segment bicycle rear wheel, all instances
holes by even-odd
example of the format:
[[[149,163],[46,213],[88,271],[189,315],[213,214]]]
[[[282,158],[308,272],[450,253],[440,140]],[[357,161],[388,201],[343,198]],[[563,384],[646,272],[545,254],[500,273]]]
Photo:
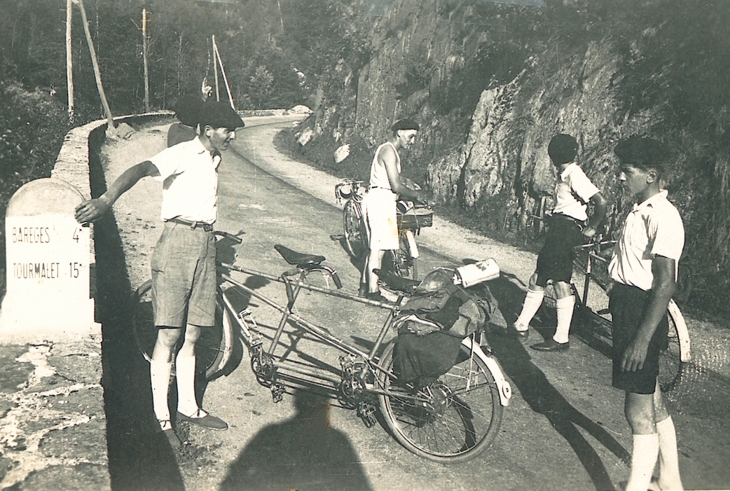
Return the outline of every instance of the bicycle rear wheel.
[[[205,374],[207,379],[212,379],[221,368],[225,353],[229,352],[232,347],[233,330],[228,315],[218,299],[216,305],[216,317],[214,326],[210,328],[202,328],[200,336],[196,345],[196,362],[197,372]],[[133,333],[138,348],[147,361],[151,361],[152,353],[157,337],[158,329],[154,324],[154,315],[152,297],[152,283],[149,279],[139,287],[133,296]]]
[[[662,392],[670,392],[679,384],[687,364],[690,360],[690,340],[686,324],[681,312],[675,302],[671,299],[667,310],[669,325],[667,349],[660,353],[659,364],[659,385]]]
[[[343,219],[345,246],[349,255],[356,259],[360,259],[365,256],[368,250],[368,241],[361,204],[351,199],[345,203],[343,210]]]
[[[383,269],[401,277],[415,280],[418,279],[417,259],[412,257],[408,240],[403,233],[399,240],[400,247],[396,250],[389,250],[385,252],[383,259]]]
[[[394,342],[386,347],[381,359],[381,365],[385,370],[378,375],[381,386],[388,394],[379,394],[380,409],[390,431],[396,440],[407,449],[417,455],[433,461],[444,463],[454,463],[466,461],[475,457],[487,448],[497,436],[501,423],[503,411],[495,381],[486,364],[476,355],[472,356],[467,348],[462,345],[459,362],[435,382],[417,389],[410,384],[400,385],[393,374]]]

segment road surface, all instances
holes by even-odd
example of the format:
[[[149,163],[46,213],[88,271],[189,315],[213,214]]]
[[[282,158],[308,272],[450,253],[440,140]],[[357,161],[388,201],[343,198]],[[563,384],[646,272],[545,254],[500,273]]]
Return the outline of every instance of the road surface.
[[[218,432],[182,425],[179,429],[192,442],[186,454],[169,465],[180,470],[169,482],[169,489],[271,489],[283,483],[296,490],[357,489],[388,490],[558,490],[618,489],[627,478],[632,436],[623,415],[623,394],[610,387],[611,364],[606,355],[573,337],[567,353],[538,353],[517,341],[492,335],[489,339],[514,389],[512,404],[505,411],[501,431],[492,447],[468,463],[448,466],[429,462],[404,450],[380,425],[367,429],[354,411],[288,396],[275,405],[269,390],[259,385],[249,370],[247,355],[226,375],[206,385],[203,406],[230,423],[229,431]],[[292,118],[250,118],[225,156],[220,171],[219,229],[242,233],[243,244],[236,247],[237,263],[276,275],[288,268],[273,247],[277,242],[300,252],[323,254],[340,275],[348,293],[357,293],[359,271],[333,236],[341,233],[341,212],[334,200],[334,178],[284,157],[273,148],[273,135],[281,128],[295,123]],[[670,406],[677,427],[682,475],[687,489],[730,489],[730,426],[725,415],[730,404],[727,373],[727,332],[694,321],[698,366],[672,396]],[[458,229],[438,220],[433,228],[424,230],[418,241],[422,246],[421,273],[439,265],[460,265],[464,259],[495,258],[506,275],[489,284],[501,307],[492,320],[495,330],[515,318],[524,297],[525,283],[534,266],[534,255]],[[148,179],[137,185],[114,206],[133,288],[148,278],[150,253],[159,235],[159,183]],[[365,345],[377,335],[385,311],[365,306],[305,298],[303,312],[315,314],[341,338]],[[164,148],[166,125],[140,131],[129,140],[106,145],[103,161],[109,182],[127,167]],[[146,468],[142,457],[132,458],[110,444],[110,456],[119,455],[119,472],[142,476],[155,471]],[[531,330],[529,345],[549,335],[548,330]],[[281,285],[260,285],[261,289],[283,298]]]

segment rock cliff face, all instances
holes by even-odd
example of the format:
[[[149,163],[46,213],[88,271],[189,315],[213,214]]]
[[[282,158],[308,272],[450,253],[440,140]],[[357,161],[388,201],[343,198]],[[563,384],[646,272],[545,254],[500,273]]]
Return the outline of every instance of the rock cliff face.
[[[703,184],[708,174],[730,176],[722,142],[708,155],[698,150],[703,144],[684,121],[669,99],[681,91],[664,89],[671,85],[672,63],[659,63],[663,40],[658,42],[656,25],[640,29],[630,23],[642,23],[641,13],[631,20],[605,21],[622,15],[620,2],[593,2],[592,23],[559,23],[555,8],[500,6],[463,0],[396,0],[372,30],[372,58],[358,73],[343,73],[343,86],[322,93],[320,110],[316,112],[315,133],[343,144],[356,136],[362,138],[370,149],[386,137],[388,126],[401,117],[412,117],[422,123],[419,142],[406,159],[410,166],[420,167],[438,202],[457,205],[478,217],[481,222],[498,231],[520,225],[544,195],[551,192],[556,174],[545,151],[550,138],[557,133],[570,133],[580,142],[579,163],[614,206],[612,213],[617,216],[621,199],[616,192],[616,171],[612,149],[619,138],[640,134],[661,138],[681,148],[675,180],[670,189],[682,213],[688,233],[687,252],[699,262],[709,259],[705,283],[726,284],[722,271],[730,269],[729,234],[713,240],[708,235],[730,229],[724,210],[727,201],[725,188]],[[643,0],[635,4],[655,12],[668,9],[673,0]],[[730,122],[723,111],[715,109],[711,131],[723,133]],[[530,26],[552,24],[553,28],[531,38]],[[681,17],[692,14],[679,12],[663,26],[683,25]],[[524,17],[524,30],[515,34],[515,15]],[[579,9],[592,1],[556,2],[563,10],[567,2]],[[703,19],[694,19],[696,32],[703,32]],[[690,52],[685,66],[690,70],[694,55]],[[654,55],[641,51],[653,43]],[[713,8],[708,2],[701,2],[705,13]],[[679,27],[668,33],[676,39]],[[575,28],[575,32],[562,32],[567,26]],[[716,141],[730,141],[710,135]]]
[[[564,132],[574,135],[581,144],[581,162],[587,172],[607,194],[611,194],[613,180],[611,146],[620,135],[639,131],[645,118],[617,121],[612,85],[616,70],[616,56],[610,43],[591,43],[583,52],[552,72],[539,66],[555,57],[554,53],[530,60],[530,65],[512,80],[500,85],[484,79],[468,126],[456,115],[439,112],[439,98],[445,95],[442,89],[489,40],[490,33],[483,24],[473,25],[474,7],[448,8],[449,3],[441,0],[412,1],[403,0],[393,5],[374,31],[373,42],[375,56],[360,74],[357,84],[355,129],[372,147],[386,135],[388,126],[399,117],[414,116],[424,124],[412,160],[428,162],[428,184],[440,202],[463,204],[466,208],[499,213],[494,223],[505,223],[505,218],[530,210],[541,195],[550,193],[554,180],[554,171],[546,153],[547,142],[555,133]],[[452,126],[463,131],[455,136]]]

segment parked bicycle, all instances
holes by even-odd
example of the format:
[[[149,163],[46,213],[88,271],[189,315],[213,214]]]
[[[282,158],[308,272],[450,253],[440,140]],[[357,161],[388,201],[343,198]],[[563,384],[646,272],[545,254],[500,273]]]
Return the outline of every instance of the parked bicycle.
[[[399,233],[399,249],[386,252],[383,259],[383,269],[390,271],[399,276],[414,279],[418,279],[418,261],[419,253],[415,238],[423,227],[430,227],[433,223],[433,212],[429,207],[415,204],[412,200],[399,200],[396,207]],[[345,247],[348,253],[355,259],[360,260],[364,258],[368,251],[368,244],[367,227],[362,207],[362,201],[367,189],[362,181],[345,180],[335,185],[335,195],[338,203],[345,201],[343,209],[343,222]]]
[[[605,269],[611,255],[607,253],[616,241],[604,241],[598,234],[587,244],[578,246],[575,263],[577,267],[578,277],[582,276],[583,283],[580,290],[574,279],[570,284],[575,298],[576,319],[590,325],[590,334],[608,343],[611,341],[611,320],[608,308],[608,297],[606,293],[610,280]],[[670,300],[667,311],[669,326],[667,345],[660,355],[659,385],[663,392],[672,391],[678,384],[687,365],[691,359],[690,338],[684,318],[675,300]],[[556,296],[551,284],[545,290],[546,306],[554,308]],[[603,295],[597,298],[588,297],[593,283],[599,286]]]
[[[325,392],[338,400],[344,407],[354,409],[368,428],[377,422],[375,415],[377,406],[386,426],[397,441],[410,451],[422,457],[443,463],[460,462],[473,458],[488,447],[497,436],[503,412],[511,397],[511,387],[479,330],[462,339],[457,363],[441,377],[423,385],[403,382],[394,369],[394,341],[386,339],[398,316],[400,304],[405,295],[403,284],[390,286],[402,292],[395,307],[337,291],[342,285],[336,272],[324,263],[324,256],[299,253],[277,244],[275,248],[292,268],[277,277],[233,264],[219,263],[220,280],[217,294],[218,322],[207,337],[199,341],[200,368],[210,380],[223,370],[231,358],[235,343],[240,339],[250,355],[250,366],[258,382],[271,390],[274,402],[280,402],[286,392],[300,388]],[[327,328],[307,320],[294,309],[301,291],[319,293],[388,310],[384,324],[368,352],[338,338]],[[143,355],[149,360],[156,331],[153,321],[149,281],[135,292],[134,334]],[[286,305],[279,303],[248,284],[231,277],[235,272],[248,278],[283,283],[286,293]],[[256,321],[250,308],[236,308],[242,298],[266,304],[269,312],[282,315],[277,326]],[[338,354],[339,368],[322,356],[300,353],[298,346],[303,339],[315,341],[331,355]],[[314,273],[325,276],[325,286],[317,286],[308,279]],[[240,238],[224,232],[215,232],[219,236],[240,244]],[[330,281],[337,289],[329,288]]]

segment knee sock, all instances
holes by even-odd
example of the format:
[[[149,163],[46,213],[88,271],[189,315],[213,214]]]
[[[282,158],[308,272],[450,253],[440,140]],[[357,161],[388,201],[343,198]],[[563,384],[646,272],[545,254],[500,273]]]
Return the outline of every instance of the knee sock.
[[[659,463],[660,463],[658,484],[660,489],[670,491],[683,490],[678,464],[678,451],[675,427],[672,418],[669,417],[664,420],[656,424],[659,444]]]
[[[572,295],[567,297],[557,299],[556,303],[557,317],[557,328],[553,338],[557,343],[565,343],[569,341],[569,332],[573,315],[575,302],[575,299]]]
[[[150,361],[150,375],[152,392],[153,408],[156,418],[161,421],[170,420],[170,415],[168,403],[169,386],[172,367],[172,363]]]
[[[522,331],[527,330],[530,322],[541,306],[544,296],[544,290],[532,290],[528,289],[522,309],[522,310],[518,318],[515,322],[515,328]]]
[[[626,487],[626,491],[646,491],[649,487],[658,455],[659,449],[659,442],[658,435],[654,433],[655,434],[633,435],[633,445],[630,476]]]
[[[195,394],[195,370],[196,360],[195,356],[182,356],[178,355],[176,359],[176,378],[178,393],[178,411],[187,416],[191,415],[197,411],[198,406]]]

